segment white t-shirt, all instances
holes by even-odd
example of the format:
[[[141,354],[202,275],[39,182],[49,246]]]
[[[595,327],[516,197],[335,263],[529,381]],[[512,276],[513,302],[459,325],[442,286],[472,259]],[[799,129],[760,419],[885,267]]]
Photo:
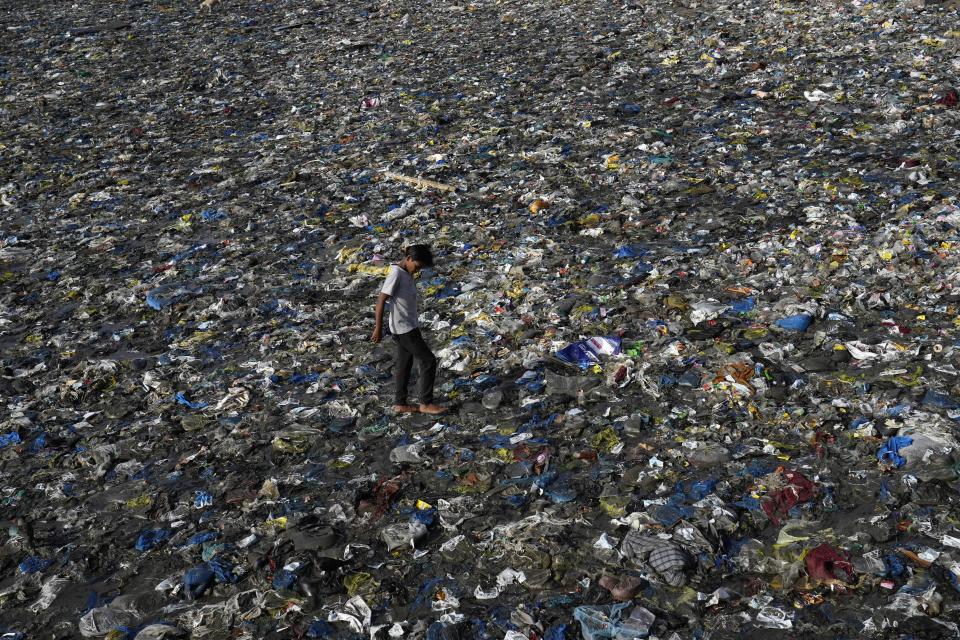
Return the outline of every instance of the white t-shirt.
[[[396,335],[407,333],[419,327],[418,318],[416,282],[411,274],[397,265],[392,265],[380,292],[390,296],[389,304],[388,325],[390,332]]]

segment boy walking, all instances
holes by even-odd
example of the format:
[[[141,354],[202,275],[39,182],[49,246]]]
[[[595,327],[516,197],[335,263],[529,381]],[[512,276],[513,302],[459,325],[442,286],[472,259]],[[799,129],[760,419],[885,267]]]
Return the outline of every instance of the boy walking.
[[[413,277],[422,267],[433,265],[433,254],[427,245],[419,244],[410,246],[406,249],[404,259],[391,267],[388,275],[383,285],[375,307],[375,327],[370,339],[377,344],[382,341],[383,312],[387,299],[391,301],[388,322],[389,331],[393,334],[397,345],[394,376],[396,385],[394,410],[399,413],[409,413],[442,414],[447,409],[434,403],[433,393],[438,360],[424,340],[419,327],[416,283]],[[414,358],[417,362],[419,374],[418,396],[420,402],[418,406],[408,404],[408,386]]]

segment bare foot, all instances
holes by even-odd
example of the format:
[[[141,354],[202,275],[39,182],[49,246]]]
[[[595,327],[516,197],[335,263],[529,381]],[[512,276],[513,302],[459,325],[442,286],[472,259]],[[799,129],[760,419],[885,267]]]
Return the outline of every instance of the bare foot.
[[[393,410],[397,413],[418,413],[418,407],[411,405],[398,405],[393,405]]]
[[[442,414],[447,412],[447,408],[443,406],[434,404],[421,404],[419,407],[419,412],[425,414],[435,415]]]
[[[606,575],[600,578],[598,584],[609,591],[614,598],[619,601],[626,601],[632,599],[641,589],[644,581],[634,576],[626,576],[620,579]]]

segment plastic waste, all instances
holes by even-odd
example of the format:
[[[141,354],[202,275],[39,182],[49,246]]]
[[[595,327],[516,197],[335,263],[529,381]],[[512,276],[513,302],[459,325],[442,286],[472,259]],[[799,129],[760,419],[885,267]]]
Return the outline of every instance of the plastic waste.
[[[656,617],[645,608],[628,603],[603,606],[581,606],[574,609],[574,619],[580,623],[581,632],[586,640],[599,640],[605,638],[647,638]]]
[[[567,346],[556,352],[555,357],[563,362],[576,365],[583,369],[600,362],[600,356],[611,356],[620,354],[621,340],[615,337],[601,337],[597,336],[577,342]]]
[[[139,618],[135,612],[109,606],[93,608],[80,618],[78,629],[81,635],[86,638],[107,636],[111,632],[120,628],[134,626]]]
[[[813,3],[517,2],[137,2],[7,3],[0,12],[0,553],[0,637],[271,637],[563,640],[607,632],[581,622],[612,618],[627,637],[955,637],[960,579],[958,320],[960,313],[956,5],[949,1]],[[441,417],[394,411],[394,340],[370,341],[373,307],[386,270],[422,241],[437,259],[415,277],[421,333],[438,358],[436,399],[451,410]]]

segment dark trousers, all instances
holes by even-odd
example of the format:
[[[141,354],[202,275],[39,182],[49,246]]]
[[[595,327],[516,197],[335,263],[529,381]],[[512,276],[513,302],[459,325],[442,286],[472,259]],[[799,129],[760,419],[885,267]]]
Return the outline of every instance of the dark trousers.
[[[431,404],[434,400],[433,391],[436,377],[437,365],[437,359],[423,338],[420,330],[416,329],[403,334],[394,335],[397,345],[397,352],[394,375],[396,385],[395,398],[395,404],[402,405],[407,404],[408,386],[414,358],[417,362],[419,379],[418,392],[420,404]]]

